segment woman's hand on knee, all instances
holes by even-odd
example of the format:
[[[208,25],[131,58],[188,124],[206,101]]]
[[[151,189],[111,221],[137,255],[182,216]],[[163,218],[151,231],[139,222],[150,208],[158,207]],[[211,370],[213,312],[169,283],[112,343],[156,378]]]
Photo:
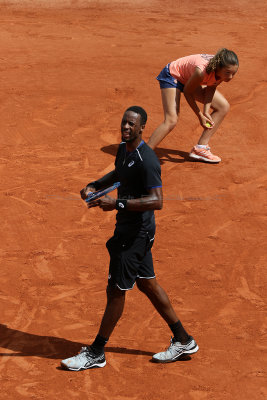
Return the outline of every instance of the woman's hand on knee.
[[[207,113],[203,114],[204,113],[199,113],[199,120],[202,127],[206,129],[212,129],[214,126],[214,120],[213,122],[211,115]]]

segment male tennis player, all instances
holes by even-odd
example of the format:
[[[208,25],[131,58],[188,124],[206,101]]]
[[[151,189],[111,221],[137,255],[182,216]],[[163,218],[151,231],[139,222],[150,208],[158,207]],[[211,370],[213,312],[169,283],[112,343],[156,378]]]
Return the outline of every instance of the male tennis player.
[[[61,362],[62,367],[71,370],[77,371],[95,367],[104,367],[106,363],[104,349],[107,342],[123,312],[126,292],[134,287],[135,283],[140,291],[145,294],[168,325],[173,333],[170,346],[166,351],[158,353],[153,356],[153,361],[163,363],[175,361],[184,354],[192,354],[198,351],[198,346],[193,338],[187,334],[176,314],[165,292],[158,283],[155,276],[151,251],[154,242],[155,226],[154,210],[162,208],[163,200],[160,163],[154,152],[142,139],[142,133],[145,127],[147,116],[146,112],[140,107],[134,106],[127,109],[122,117],[121,128],[122,142],[119,147],[115,162],[115,169],[100,179],[90,183],[81,191],[81,196],[84,200],[89,192],[107,187],[118,181],[120,182],[117,200],[107,196],[98,199],[88,204],[88,208],[99,207],[104,211],[118,210],[114,235],[106,244],[110,255],[110,261],[107,291],[107,303],[98,334],[90,346],[82,348],[79,354]]]

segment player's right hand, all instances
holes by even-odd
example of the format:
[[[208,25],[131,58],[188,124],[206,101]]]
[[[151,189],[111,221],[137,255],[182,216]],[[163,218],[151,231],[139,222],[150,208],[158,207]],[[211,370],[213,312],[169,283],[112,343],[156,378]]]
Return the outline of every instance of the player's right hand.
[[[200,122],[202,127],[206,129],[209,128],[207,129],[212,129],[214,126],[214,121],[212,119],[211,115],[207,113],[200,115]]]
[[[214,122],[213,121],[208,119],[204,117],[200,119],[200,123],[203,128],[208,129],[212,129],[214,125]]]
[[[106,195],[101,198],[94,200],[88,203],[87,206],[88,208],[99,207],[104,211],[111,211],[115,209],[116,207],[116,199],[113,198],[107,195]]]
[[[90,186],[87,186],[81,190],[80,193],[82,199],[85,200],[87,196],[90,192],[94,192],[96,191],[94,187]]]

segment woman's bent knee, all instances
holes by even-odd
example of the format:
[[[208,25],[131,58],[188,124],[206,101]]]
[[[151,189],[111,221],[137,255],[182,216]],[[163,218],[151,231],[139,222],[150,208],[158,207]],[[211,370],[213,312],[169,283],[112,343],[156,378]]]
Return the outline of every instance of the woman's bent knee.
[[[223,113],[226,114],[228,113],[230,109],[230,105],[226,99],[225,102],[222,108]]]
[[[178,121],[178,117],[174,116],[173,117],[169,117],[165,118],[164,124],[165,124],[169,132],[174,129]]]
[[[230,105],[226,99],[225,99],[216,107],[213,108],[218,111],[222,114],[225,115],[229,112],[230,108]]]

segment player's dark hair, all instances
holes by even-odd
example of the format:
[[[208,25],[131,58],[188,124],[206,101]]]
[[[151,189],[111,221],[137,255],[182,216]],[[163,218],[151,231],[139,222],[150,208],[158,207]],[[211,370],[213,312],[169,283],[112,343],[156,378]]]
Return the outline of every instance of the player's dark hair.
[[[145,125],[147,121],[147,115],[146,111],[141,107],[139,106],[133,106],[129,107],[126,111],[126,112],[129,111],[135,112],[135,113],[140,115],[140,119],[141,125]]]
[[[208,74],[224,67],[226,67],[230,65],[235,65],[239,66],[239,63],[237,55],[232,51],[225,48],[223,48],[219,50],[218,51],[215,55],[209,62],[206,68],[206,71]]]

